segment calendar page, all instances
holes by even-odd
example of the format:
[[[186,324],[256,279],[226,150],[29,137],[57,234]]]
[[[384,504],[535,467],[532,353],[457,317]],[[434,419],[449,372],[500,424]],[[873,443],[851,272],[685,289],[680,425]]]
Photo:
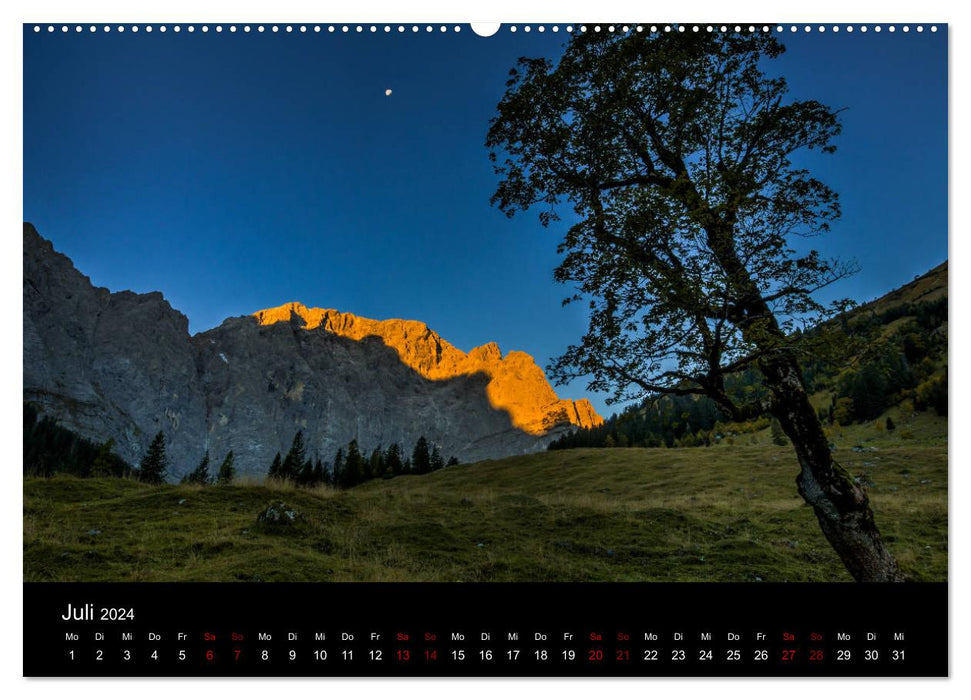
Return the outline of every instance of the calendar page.
[[[24,676],[477,676],[781,677],[948,676],[948,28],[946,24],[611,23],[455,24],[227,23],[28,23],[23,26],[23,534]]]

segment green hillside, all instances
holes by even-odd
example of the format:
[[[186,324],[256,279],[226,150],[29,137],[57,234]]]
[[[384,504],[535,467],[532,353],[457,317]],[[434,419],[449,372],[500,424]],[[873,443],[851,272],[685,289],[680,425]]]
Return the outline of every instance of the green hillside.
[[[374,481],[346,491],[298,489],[284,485],[152,486],[119,478],[83,479],[65,475],[24,479],[24,574],[27,581],[849,581],[849,577],[822,536],[811,510],[796,493],[794,480],[797,470],[791,447],[737,446],[673,449],[576,449],[452,467],[432,474]],[[945,438],[910,439],[901,434],[934,432],[931,427],[907,424],[930,419],[917,415],[895,432],[838,436],[837,458],[868,487],[879,526],[909,577],[920,580],[947,580],[947,453]],[[281,500],[301,514],[292,525],[267,525],[256,520],[268,503]]]

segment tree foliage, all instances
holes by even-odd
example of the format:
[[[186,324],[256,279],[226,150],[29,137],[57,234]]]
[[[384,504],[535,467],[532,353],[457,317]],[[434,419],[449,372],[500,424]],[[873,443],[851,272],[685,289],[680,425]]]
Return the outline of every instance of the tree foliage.
[[[139,479],[147,483],[160,484],[164,482],[167,476],[168,466],[168,461],[165,450],[165,439],[163,431],[159,431],[154,438],[140,464],[137,474]]]
[[[218,470],[217,477],[217,483],[222,484],[228,484],[232,482],[235,477],[234,454],[231,449],[226,455]]]
[[[644,398],[652,393],[703,394],[710,397],[735,420],[764,408],[757,402],[738,404],[723,389],[726,374],[757,366],[760,360],[775,353],[801,351],[790,331],[821,319],[828,311],[813,299],[812,293],[852,272],[854,266],[826,259],[815,251],[796,252],[791,239],[821,234],[840,213],[836,193],[793,162],[793,153],[808,149],[831,153],[841,128],[835,111],[813,100],[788,101],[785,78],[766,76],[762,67],[785,50],[773,37],[761,34],[668,33],[650,36],[589,33],[576,36],[557,65],[546,59],[520,59],[486,139],[501,180],[492,201],[509,215],[536,207],[544,226],[559,220],[563,203],[572,206],[574,220],[559,248],[564,257],[554,277],[578,289],[568,301],[586,300],[590,308],[589,331],[549,368],[559,383],[590,375],[590,389],[611,392],[614,401]]]
[[[840,125],[837,112],[815,100],[790,100],[785,78],[765,72],[785,48],[769,33],[587,33],[574,34],[559,61],[523,58],[513,70],[486,139],[500,181],[491,201],[509,216],[534,207],[547,227],[561,218],[564,204],[572,209],[554,278],[577,289],[569,301],[585,300],[589,306],[589,330],[549,368],[559,383],[590,376],[590,389],[611,392],[615,402],[661,393],[707,396],[733,422],[769,411],[792,442],[801,468],[796,482],[830,543],[857,581],[900,581],[898,565],[881,540],[865,491],[836,463],[806,388],[799,359],[826,351],[826,332],[800,333],[846,305],[840,301],[827,309],[813,298],[816,292],[855,271],[854,265],[827,259],[800,240],[824,233],[839,215],[838,196],[796,161],[804,151],[834,152]],[[769,395],[764,399],[740,402],[725,389],[726,376],[748,369],[758,370]]]

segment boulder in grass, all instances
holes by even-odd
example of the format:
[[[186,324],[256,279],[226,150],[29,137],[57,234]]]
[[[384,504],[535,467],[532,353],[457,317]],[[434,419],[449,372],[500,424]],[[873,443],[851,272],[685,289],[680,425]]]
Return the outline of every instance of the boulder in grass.
[[[257,521],[271,525],[288,525],[296,523],[302,516],[299,512],[281,501],[277,501],[269,504],[257,517]]]

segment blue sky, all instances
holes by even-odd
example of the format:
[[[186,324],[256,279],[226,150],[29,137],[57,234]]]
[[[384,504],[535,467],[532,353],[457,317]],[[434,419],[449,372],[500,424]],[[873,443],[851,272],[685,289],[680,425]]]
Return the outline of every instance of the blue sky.
[[[552,282],[560,230],[544,230],[531,213],[509,220],[488,204],[496,183],[483,142],[509,69],[519,56],[558,55],[566,35],[501,31],[491,38],[476,37],[466,26],[461,33],[277,33],[36,33],[24,28],[24,219],[30,221],[99,286],[143,292],[157,289],[189,318],[192,333],[216,326],[224,319],[294,300],[375,318],[419,318],[463,350],[494,340],[505,350],[524,350],[544,365],[582,334],[586,323],[580,306],[560,307],[567,289]],[[788,78],[795,98],[813,98],[846,110],[836,155],[808,157],[804,163],[841,195],[843,217],[828,237],[813,241],[825,254],[856,257],[863,271],[829,293],[865,301],[909,280],[947,258],[947,89],[945,32],[884,33],[784,34],[787,53],[772,66]],[[574,398],[589,394],[580,380],[558,392]],[[605,416],[614,409],[591,397]]]

